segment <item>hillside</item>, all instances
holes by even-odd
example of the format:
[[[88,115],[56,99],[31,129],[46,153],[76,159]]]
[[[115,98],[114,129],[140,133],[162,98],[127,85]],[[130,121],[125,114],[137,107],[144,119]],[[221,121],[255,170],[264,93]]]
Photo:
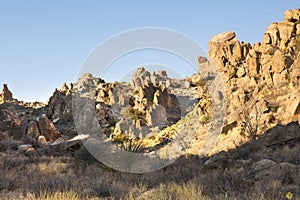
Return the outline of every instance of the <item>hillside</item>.
[[[300,32],[300,9],[295,9],[284,12],[284,21],[273,23],[267,28],[261,43],[253,44],[239,41],[234,31],[225,32],[211,38],[209,42],[209,58],[197,57],[199,72],[181,80],[169,78],[166,71],[149,72],[143,68],[138,68],[130,82],[117,82],[109,83],[88,73],[84,74],[77,82],[68,84],[64,83],[60,89],[55,89],[48,102],[43,103],[37,102],[25,103],[14,98],[6,83],[3,87],[0,97],[0,168],[1,172],[0,195],[2,199],[50,199],[62,197],[62,199],[243,199],[300,199]],[[224,91],[213,95],[216,74],[209,72],[212,65],[216,66],[221,77]],[[202,75],[203,70],[208,73]]]

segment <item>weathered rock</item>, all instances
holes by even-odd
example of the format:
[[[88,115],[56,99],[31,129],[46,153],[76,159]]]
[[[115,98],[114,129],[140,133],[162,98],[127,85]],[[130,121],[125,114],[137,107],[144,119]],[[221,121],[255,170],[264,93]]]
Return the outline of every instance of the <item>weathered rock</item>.
[[[0,132],[6,132],[7,134],[15,139],[22,137],[22,134],[20,133],[20,129],[22,122],[16,115],[12,110],[2,109],[0,109]]]
[[[229,41],[236,37],[236,36],[235,32],[231,31],[227,31],[229,32],[225,32],[217,35],[211,38],[210,42],[213,43],[221,43]]]
[[[277,50],[276,52],[275,50],[274,56],[272,58],[272,70],[276,73],[281,73],[286,67],[290,67],[288,65],[291,63],[288,63],[287,59],[283,53],[281,51]]]
[[[62,138],[57,139],[54,143],[51,144],[52,147],[57,151],[63,151],[71,149],[78,149],[78,146],[82,146],[84,142],[85,142],[89,139],[90,135],[80,134],[68,140],[65,140]]]
[[[226,166],[228,158],[227,154],[225,154],[227,153],[223,151],[219,153],[215,155],[214,155],[210,158],[204,163],[205,166],[211,169],[216,168],[222,167]]]
[[[62,89],[58,90],[55,90],[55,91],[50,99],[48,104],[49,110],[48,112],[52,119],[55,119],[62,116],[63,115],[72,111],[72,95],[70,95],[71,91],[72,90],[69,90],[63,85]]]
[[[285,11],[284,16],[285,21],[291,22],[295,22],[299,20],[300,18],[300,9],[297,9],[293,10],[289,10]]]
[[[60,137],[60,133],[59,132],[54,125],[48,118],[45,114],[37,118],[37,122],[40,132],[40,134],[44,136],[48,142],[53,142]]]
[[[32,148],[32,145],[28,144],[24,144],[19,146],[18,147],[18,152],[23,153],[27,151],[28,149]]]
[[[12,93],[8,88],[7,84],[3,84],[2,92],[0,96],[0,103],[3,102],[12,101],[13,99],[13,95]]]
[[[271,160],[267,159],[264,159],[258,162],[253,163],[251,167],[251,171],[249,173],[254,176],[254,178],[259,180],[261,179],[276,178],[280,175],[277,174],[277,171],[279,167],[277,163]]]
[[[38,144],[43,145],[48,145],[48,141],[47,143],[45,136],[41,135],[42,136],[39,136],[37,140]]]
[[[273,110],[261,110],[255,114],[258,118],[252,116],[252,122],[258,126],[259,134],[276,125],[275,123],[267,123],[268,119],[274,122],[279,122],[286,124],[292,121],[299,121],[298,106],[298,102],[293,102],[300,94],[299,88],[300,84],[300,64],[299,60],[300,50],[298,42],[299,39],[297,35],[299,20],[299,9],[285,12],[285,21],[277,23],[272,23],[266,30],[262,44],[258,43],[251,45],[248,43],[239,42],[233,32],[226,32],[218,35],[212,38],[209,43],[209,55],[212,62],[220,71],[226,90],[226,99],[229,100],[227,106],[227,121],[234,121],[243,122],[242,118],[247,119],[249,113],[244,112],[245,107],[253,107],[253,109],[258,106],[258,102],[271,101],[279,105],[279,109]],[[206,62],[204,59],[200,59],[200,63]],[[233,117],[235,115],[240,117]]]
[[[166,125],[167,123],[167,114],[165,108],[161,105],[157,104],[159,105],[155,105],[150,108],[149,112],[147,112],[146,119],[148,121],[149,125],[155,127],[155,126],[159,126]]]
[[[264,145],[267,147],[283,144],[283,143],[292,141],[297,139],[300,138],[300,128],[298,122],[292,122],[285,126],[281,125],[277,125],[277,126],[271,129],[266,132],[265,137]]]
[[[287,42],[289,42],[292,36],[293,31],[294,33],[295,24],[291,22],[281,22],[279,23],[278,24],[278,28],[281,41],[280,47],[283,48],[281,47],[286,47]]]
[[[27,130],[26,135],[30,136],[31,138],[36,139],[40,136],[41,133],[39,129],[38,124],[36,121],[33,121],[29,122],[29,123],[27,127]]]
[[[27,156],[30,156],[34,154],[36,151],[33,147],[29,148],[23,153]]]
[[[157,87],[155,86],[151,83],[152,84],[142,86],[136,90],[130,100],[130,105],[135,109],[140,111],[141,112],[149,111],[152,106],[155,105],[162,105],[166,111],[167,115],[167,120],[170,122],[174,122],[178,121],[181,117],[181,111],[180,107],[179,102],[175,95],[170,94],[166,88],[161,87]]]

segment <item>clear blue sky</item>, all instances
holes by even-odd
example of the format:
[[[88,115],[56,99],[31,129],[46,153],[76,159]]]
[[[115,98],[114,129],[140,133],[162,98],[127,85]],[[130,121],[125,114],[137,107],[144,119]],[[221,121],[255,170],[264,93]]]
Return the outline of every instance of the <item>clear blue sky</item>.
[[[111,36],[130,29],[145,27],[160,27],[173,29],[183,33],[193,38],[207,50],[208,42],[211,37],[219,33],[233,29],[237,34],[238,39],[255,43],[261,41],[264,33],[269,24],[275,21],[282,21],[284,10],[298,8],[300,3],[295,0],[276,1],[272,0],[264,0],[242,1],[235,0],[185,1],[161,1],[156,0],[148,1],[135,1],[131,0],[121,1],[66,1],[21,1],[11,0],[9,1],[0,1],[0,83],[7,83],[17,99],[28,101],[45,101],[50,97],[55,88],[59,88],[63,82],[72,82],[76,81],[79,68],[91,51],[100,43]]]

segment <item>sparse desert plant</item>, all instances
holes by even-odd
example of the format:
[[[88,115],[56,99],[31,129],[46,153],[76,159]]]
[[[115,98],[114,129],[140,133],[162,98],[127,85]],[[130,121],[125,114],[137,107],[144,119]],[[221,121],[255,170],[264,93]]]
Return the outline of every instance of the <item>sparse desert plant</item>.
[[[126,140],[121,143],[121,148],[126,151],[131,152],[139,152],[143,151],[144,147],[143,140],[139,139],[141,140],[128,139],[130,140]]]
[[[241,125],[240,134],[241,135],[248,138],[252,140],[256,140],[258,138],[260,121],[262,112],[261,108],[259,108],[259,104],[258,106],[259,101],[253,99],[249,99],[246,107],[246,104],[242,102],[240,98],[238,98],[242,109],[241,111],[237,113],[239,119],[240,127]]]
[[[47,191],[40,191],[40,193],[38,194],[36,194],[28,192],[26,195],[25,200],[61,200],[78,200],[83,199],[75,192],[71,190],[72,191],[59,191],[55,192]]]
[[[166,184],[160,184],[160,186],[159,187],[146,192],[139,197],[138,199],[142,200],[159,199],[182,199],[201,200],[208,200],[212,199],[207,196],[203,195],[202,188],[198,185],[192,182],[184,183],[185,184],[180,184],[173,182],[172,183]]]

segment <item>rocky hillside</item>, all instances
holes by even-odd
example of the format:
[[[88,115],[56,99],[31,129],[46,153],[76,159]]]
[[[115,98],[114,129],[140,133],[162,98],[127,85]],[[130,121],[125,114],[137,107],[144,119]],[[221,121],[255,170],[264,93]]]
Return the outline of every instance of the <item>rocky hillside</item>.
[[[247,187],[269,184],[275,180],[290,187],[294,192],[298,193],[300,160],[299,156],[300,122],[300,9],[284,12],[284,21],[271,24],[267,29],[261,43],[253,44],[239,41],[234,32],[230,31],[214,36],[209,42],[209,58],[198,57],[199,73],[181,80],[169,78],[166,71],[150,72],[142,68],[137,69],[130,82],[117,82],[109,83],[88,73],[84,74],[76,83],[64,84],[60,89],[56,89],[47,103],[26,103],[16,100],[6,84],[4,84],[0,98],[0,153],[5,157],[9,154],[29,157],[70,153],[75,157],[84,151],[83,142],[92,140],[94,136],[105,136],[106,140],[127,151],[149,153],[163,148],[165,153],[158,155],[167,160],[183,156],[192,157],[193,169],[200,164],[204,173],[210,170],[219,170],[231,176],[236,169],[239,173],[245,175],[243,182]],[[218,68],[223,81],[226,101],[226,118],[215,142],[207,146],[207,133],[210,127],[213,113],[212,106],[214,101],[209,92],[208,86],[215,77],[201,74],[203,68],[208,71],[212,64]],[[206,147],[210,147],[203,154],[199,159],[199,152]],[[85,151],[84,157],[89,158],[89,154]],[[292,177],[286,177],[286,172]],[[205,81],[202,77],[209,77]]]
[[[209,54],[212,63],[218,67],[222,75],[225,86],[227,101],[227,124],[223,129],[222,133],[224,136],[220,138],[220,143],[226,143],[239,142],[237,136],[245,134],[251,138],[255,138],[269,129],[279,124],[286,124],[295,121],[300,122],[300,19],[300,9],[286,11],[284,15],[284,21],[277,23],[272,23],[266,30],[262,43],[251,44],[247,42],[241,42],[236,38],[236,34],[231,31],[220,34],[212,38],[209,43],[210,47]]]
[[[18,137],[29,136],[36,140],[40,135],[44,135],[49,143],[61,137],[67,139],[77,135],[73,120],[72,106],[85,109],[83,116],[76,116],[75,121],[85,119],[95,110],[97,121],[100,125],[103,133],[111,139],[128,137],[138,140],[159,135],[164,138],[173,137],[180,127],[187,121],[197,118],[198,125],[197,130],[189,130],[194,132],[193,138],[188,141],[191,152],[195,153],[200,149],[198,137],[204,137],[205,131],[201,131],[209,121],[211,101],[207,90],[205,81],[201,78],[201,74],[195,74],[183,80],[177,80],[169,79],[165,70],[151,73],[142,68],[136,71],[130,83],[121,82],[107,83],[102,79],[94,77],[90,74],[86,74],[76,83],[72,83],[68,86],[64,83],[61,89],[56,89],[47,104],[35,103],[23,103],[14,99],[6,84],[4,84],[0,100],[8,109],[3,111],[11,113],[9,120],[16,121],[13,128],[21,130],[19,134],[15,133],[9,135]],[[211,153],[232,148],[238,143],[253,139],[278,124],[285,124],[295,121],[300,121],[300,76],[300,41],[299,10],[288,10],[284,15],[284,21],[271,24],[266,31],[262,43],[252,44],[238,41],[235,33],[231,31],[220,34],[212,38],[209,42],[210,47],[209,52],[210,60],[200,57],[198,58],[199,68],[209,68],[212,63],[218,67],[223,79],[227,102],[227,114],[224,126],[218,139],[217,144]],[[72,94],[78,94],[82,97],[91,99],[93,103],[82,105],[72,105]],[[51,124],[52,130],[44,132],[40,120],[44,120],[46,124]],[[168,127],[173,127],[176,131],[164,131]],[[192,142],[197,147],[193,147]]]

